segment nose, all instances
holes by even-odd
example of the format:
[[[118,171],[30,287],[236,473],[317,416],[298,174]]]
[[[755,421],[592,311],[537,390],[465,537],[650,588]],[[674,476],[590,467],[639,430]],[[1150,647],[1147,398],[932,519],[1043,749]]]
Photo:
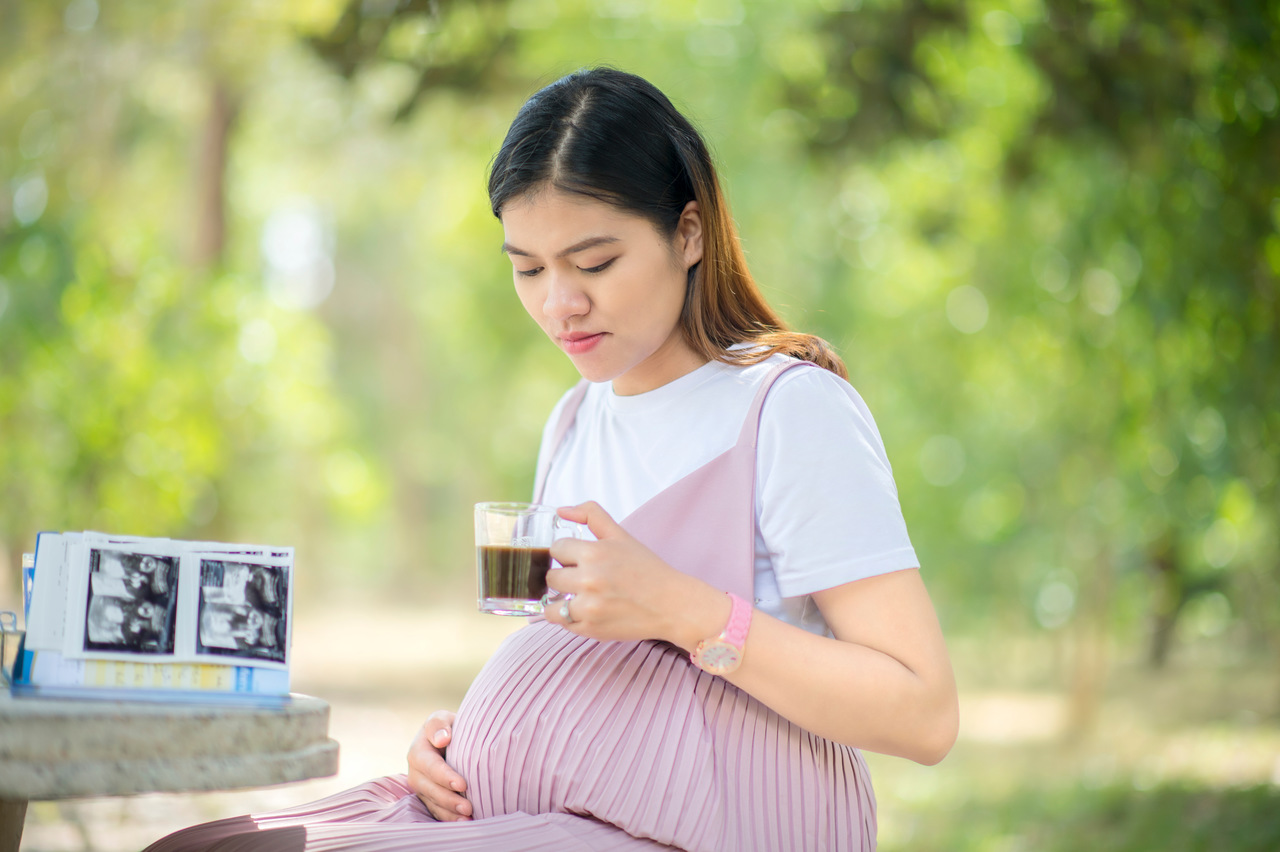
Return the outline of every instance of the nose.
[[[588,313],[591,303],[585,291],[569,275],[547,271],[547,288],[544,301],[543,310],[548,318],[561,321]]]

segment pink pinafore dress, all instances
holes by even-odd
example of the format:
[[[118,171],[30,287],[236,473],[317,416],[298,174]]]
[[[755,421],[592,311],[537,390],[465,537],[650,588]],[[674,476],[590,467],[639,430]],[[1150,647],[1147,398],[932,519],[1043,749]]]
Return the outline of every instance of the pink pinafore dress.
[[[875,805],[867,769],[859,751],[804,731],[724,680],[697,669],[683,650],[661,641],[597,641],[539,619],[508,637],[474,680],[458,711],[447,760],[466,780],[475,818],[465,823],[435,823],[399,776],[376,781],[298,809],[198,826],[159,842],[149,852],[257,850],[527,850],[629,850],[673,848],[703,852],[734,850],[844,850],[866,852],[875,848]],[[783,371],[806,364],[788,361],[762,380],[736,445],[655,496],[622,521],[624,528],[674,567],[751,600],[754,586],[755,446],[761,408],[770,387]],[[564,408],[548,459],[569,431],[587,386],[582,382]],[[534,495],[540,499],[546,471],[540,471]],[[185,836],[193,842],[162,845]],[[280,845],[264,842],[275,833]]]

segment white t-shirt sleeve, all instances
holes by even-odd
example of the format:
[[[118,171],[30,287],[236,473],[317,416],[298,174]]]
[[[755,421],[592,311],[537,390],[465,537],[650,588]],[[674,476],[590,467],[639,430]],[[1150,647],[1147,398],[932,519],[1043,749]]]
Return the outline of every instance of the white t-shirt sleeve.
[[[875,575],[920,566],[906,528],[887,454],[872,415],[859,395],[841,378],[823,369],[799,368],[782,375],[764,404],[757,448],[756,509],[760,534],[769,552],[780,593],[785,597],[797,597]]]

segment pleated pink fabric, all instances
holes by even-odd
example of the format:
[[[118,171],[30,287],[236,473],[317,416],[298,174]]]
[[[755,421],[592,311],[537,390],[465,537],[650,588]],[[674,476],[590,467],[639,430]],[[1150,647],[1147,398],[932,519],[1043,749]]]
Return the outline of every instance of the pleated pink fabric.
[[[671,847],[634,837],[614,826],[566,813],[511,813],[482,821],[437,823],[408,787],[404,775],[378,779],[306,805],[265,815],[239,817],[198,825],[173,834],[148,847],[145,852],[369,852],[418,852],[422,850],[446,850],[450,852],[492,852],[496,850],[519,850],[523,852],[657,852]]]
[[[467,781],[475,819],[464,823],[436,823],[400,777],[384,778],[297,809],[200,825],[163,839],[146,852],[407,852],[411,850],[646,850],[676,848],[691,852],[831,850],[869,852],[875,848],[876,814],[870,778],[860,752],[804,731],[722,679],[700,671],[679,648],[659,641],[603,642],[581,637],[539,619],[509,637],[477,676],[459,708],[447,759]],[[676,568],[748,598],[753,591],[755,446],[760,413],[769,388],[780,374],[805,362],[787,362],[763,379],[735,446],[651,499],[621,522],[625,528]],[[569,432],[586,385],[572,395],[553,434],[557,446]],[[536,494],[540,499],[546,471],[539,472]]]
[[[469,795],[479,820],[514,812],[569,812],[619,826],[632,835],[695,852],[722,850],[873,850],[876,812],[865,763],[857,750],[830,742],[798,728],[726,681],[695,668],[682,650],[661,642],[605,642],[579,637],[541,620],[511,635],[482,671],[458,712],[449,761],[470,784]]]

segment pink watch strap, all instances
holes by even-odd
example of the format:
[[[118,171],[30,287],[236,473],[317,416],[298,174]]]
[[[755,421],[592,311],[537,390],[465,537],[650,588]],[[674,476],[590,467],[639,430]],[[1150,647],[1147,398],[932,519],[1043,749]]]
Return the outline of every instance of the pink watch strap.
[[[730,616],[726,627],[721,635],[723,640],[741,649],[745,643],[751,620],[753,608],[751,604],[739,596],[731,592],[727,593],[732,605]]]
[[[731,610],[728,622],[723,631],[715,638],[703,640],[690,654],[691,661],[700,668],[714,675],[726,675],[736,670],[741,663],[745,648],[745,642],[749,629],[753,611],[752,604],[733,593],[728,593],[731,603]]]

